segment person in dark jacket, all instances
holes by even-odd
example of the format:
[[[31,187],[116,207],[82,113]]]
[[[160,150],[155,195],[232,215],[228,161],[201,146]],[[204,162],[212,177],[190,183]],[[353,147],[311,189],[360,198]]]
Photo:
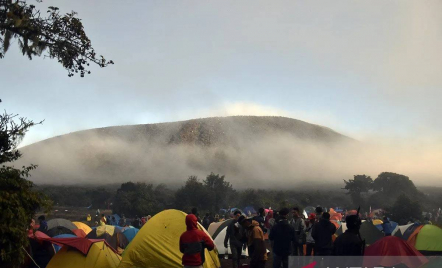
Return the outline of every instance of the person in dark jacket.
[[[336,226],[330,222],[330,215],[328,212],[324,212],[321,218],[313,227],[312,232],[312,236],[315,241],[315,256],[327,256],[331,255],[332,251],[332,236],[336,231]]]
[[[361,221],[357,215],[351,215],[346,217],[347,231],[346,229],[345,233],[336,238],[333,247],[333,255],[338,256],[363,256],[363,242],[359,235],[359,230],[361,225]]]
[[[230,248],[232,255],[233,268],[237,268],[240,267],[240,261],[244,244],[244,232],[241,226],[238,222],[241,215],[240,211],[236,210],[233,215],[234,218],[227,228],[225,237],[224,242],[224,246],[227,251],[228,246],[228,242],[230,244]]]
[[[258,222],[259,226],[263,232],[264,233],[268,232],[267,231],[265,227],[265,210],[264,208],[260,208],[258,211],[258,215],[252,218],[252,220]]]
[[[295,232],[294,228],[289,223],[287,219],[287,215],[289,214],[289,209],[284,208],[279,211],[279,219],[276,223],[272,228],[269,235],[269,239],[272,243],[273,255],[273,268],[281,268],[281,264],[283,268],[288,268],[288,258],[291,253],[291,249],[293,248],[296,243],[296,239]]]
[[[205,229],[208,230],[209,227],[211,223],[210,215],[211,214],[207,213],[206,214],[202,221],[202,224]]]
[[[196,215],[190,214],[185,217],[185,222],[187,226],[187,231],[182,234],[180,238],[180,250],[183,254],[182,263],[185,268],[190,267],[201,267],[205,261],[205,249],[212,250],[214,249],[214,244],[212,239],[203,231],[198,229],[198,221]]]

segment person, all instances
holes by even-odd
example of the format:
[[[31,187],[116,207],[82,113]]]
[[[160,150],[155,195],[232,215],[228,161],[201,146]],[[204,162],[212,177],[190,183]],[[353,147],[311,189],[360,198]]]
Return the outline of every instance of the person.
[[[330,256],[332,252],[332,236],[336,231],[336,226],[330,222],[330,215],[328,212],[324,212],[319,222],[315,223],[312,230],[312,236],[315,241],[315,246],[314,250],[315,252],[315,256]]]
[[[234,218],[228,226],[226,232],[224,243],[224,245],[226,252],[229,244],[232,256],[232,264],[233,262],[232,268],[236,268],[240,267],[240,261],[244,244],[243,242],[244,236],[244,232],[241,226],[238,221],[242,213],[238,210],[236,210],[233,215]]]
[[[138,229],[140,229],[141,225],[141,219],[137,216],[139,215],[135,215],[135,218],[133,222],[132,221],[132,226]]]
[[[363,256],[363,249],[364,247],[362,239],[360,238],[359,231],[361,225],[361,221],[357,215],[350,215],[346,217],[347,229],[342,235],[338,236],[334,242],[333,247],[333,256]]]
[[[293,255],[296,256],[302,256],[304,255],[303,250],[303,246],[305,243],[306,236],[305,235],[305,231],[306,227],[304,221],[300,216],[299,208],[297,207],[293,207],[292,212],[293,218],[290,224],[292,225],[295,231],[296,239],[294,247]]]
[[[214,221],[215,222],[220,222],[220,219],[218,214],[215,214]]]
[[[142,217],[141,220],[141,227],[145,225],[144,224],[148,221],[146,221],[146,217]]]
[[[126,218],[124,214],[122,214],[122,216],[119,221],[119,224],[117,224],[121,227],[125,227],[126,223]]]
[[[87,217],[87,222],[90,222],[92,219],[90,214],[88,214]]]
[[[199,217],[198,209],[195,207],[191,209],[191,214],[195,215],[197,218],[198,223],[200,223],[201,225],[202,222],[200,218]]]
[[[266,233],[265,222],[265,209],[263,208],[259,208],[258,215],[252,218],[252,220],[256,221],[259,225],[259,226],[263,232],[264,233]]]
[[[152,217],[153,216],[149,215],[146,217],[146,222],[148,222]]]
[[[203,231],[198,229],[198,220],[195,214],[188,214],[185,219],[187,230],[180,237],[179,244],[180,252],[183,253],[182,262],[184,268],[197,267],[202,268],[205,261],[205,249],[212,250],[214,249],[214,244],[212,239]]]
[[[323,208],[319,206],[318,205],[315,209],[316,216],[316,220],[314,221],[319,222],[321,220],[323,212]]]
[[[97,218],[100,214],[100,210],[98,208],[96,211],[96,216]]]
[[[202,224],[205,229],[208,230],[209,226],[211,222],[210,221],[210,214],[208,213],[206,213],[205,216],[202,221]]]
[[[100,226],[102,226],[106,225],[107,220],[106,219],[105,215],[103,213],[102,216],[100,220]]]
[[[288,268],[288,258],[291,253],[292,246],[295,246],[296,242],[295,230],[292,225],[290,225],[287,219],[287,215],[289,214],[289,209],[284,208],[279,211],[279,219],[270,231],[269,238],[272,244],[273,254],[273,268],[280,268],[281,266],[284,268]]]
[[[48,230],[48,226],[44,215],[42,215],[38,217],[39,222],[40,226],[39,225],[38,231],[40,231],[44,233],[46,233]]]
[[[311,213],[308,218],[308,220],[306,223],[306,256],[310,256],[314,255],[312,254],[314,249],[315,243],[315,241],[312,236],[312,230],[313,226],[315,223],[316,215],[315,213]]]
[[[264,268],[267,260],[267,255],[265,243],[264,233],[260,227],[258,222],[252,219],[248,219],[243,216],[241,216],[238,220],[242,227],[245,229],[246,233],[248,249],[249,259],[250,257],[250,263],[249,268]]]

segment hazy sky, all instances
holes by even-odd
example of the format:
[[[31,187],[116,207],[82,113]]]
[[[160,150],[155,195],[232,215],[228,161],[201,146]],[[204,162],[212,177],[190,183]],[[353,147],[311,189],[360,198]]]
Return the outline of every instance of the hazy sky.
[[[54,60],[39,58],[30,61],[19,53],[15,41],[5,58],[0,60],[0,97],[3,101],[0,108],[37,120],[45,119],[44,124],[33,129],[26,138],[25,144],[77,130],[114,125],[150,123],[221,115],[247,114],[260,115],[283,115],[330,127],[345,134],[361,139],[374,136],[409,139],[422,138],[440,139],[442,132],[442,52],[442,5],[441,1],[256,1],[116,1],[103,0],[45,1],[36,7],[59,6],[62,12],[77,11],[97,52],[116,62],[106,69],[93,68],[90,76],[69,78],[66,71]]]

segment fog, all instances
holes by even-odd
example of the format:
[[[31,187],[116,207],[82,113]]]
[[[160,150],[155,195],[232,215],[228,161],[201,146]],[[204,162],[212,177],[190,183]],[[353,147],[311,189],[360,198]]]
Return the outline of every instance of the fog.
[[[440,143],[430,141],[406,140],[378,138],[359,141],[348,139],[333,142],[311,139],[301,139],[285,132],[275,132],[270,135],[258,135],[254,133],[242,133],[220,144],[208,146],[183,144],[167,144],[167,135],[144,139],[126,139],[110,136],[99,135],[87,132],[80,135],[71,135],[60,137],[22,149],[24,156],[15,166],[27,165],[31,163],[39,165],[38,169],[32,172],[31,180],[38,184],[99,184],[122,183],[128,181],[139,181],[151,183],[164,183],[174,186],[180,186],[191,174],[203,179],[211,172],[222,174],[238,189],[251,188],[273,188],[298,187],[331,183],[342,183],[342,179],[351,179],[354,174],[365,174],[376,178],[379,173],[386,171],[407,175],[418,185],[434,185],[441,186],[442,162],[442,147]]]

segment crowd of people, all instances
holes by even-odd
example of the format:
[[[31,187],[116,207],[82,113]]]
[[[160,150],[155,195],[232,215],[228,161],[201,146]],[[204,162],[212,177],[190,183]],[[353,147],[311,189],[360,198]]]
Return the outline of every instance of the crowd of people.
[[[273,214],[271,210],[267,212],[261,208],[255,217],[247,217],[238,210],[233,212],[231,223],[227,227],[224,243],[225,248],[230,246],[233,268],[240,267],[242,251],[247,248],[250,262],[250,268],[264,268],[268,259],[268,254],[265,236],[267,235],[272,249],[273,268],[288,267],[289,256],[363,256],[364,244],[359,234],[359,229],[361,225],[361,220],[358,215],[346,216],[347,230],[333,242],[333,236],[336,232],[336,227],[330,220],[330,214],[319,207],[304,220],[298,207],[290,209],[283,208]],[[204,262],[204,247],[211,251],[214,247],[212,241],[205,232],[198,230],[195,225],[199,220],[207,229],[210,224],[210,214],[206,214],[203,220],[199,219],[197,210],[193,209],[191,213],[186,217],[187,230],[180,238],[180,249],[183,254],[183,263],[184,267],[202,266]]]

